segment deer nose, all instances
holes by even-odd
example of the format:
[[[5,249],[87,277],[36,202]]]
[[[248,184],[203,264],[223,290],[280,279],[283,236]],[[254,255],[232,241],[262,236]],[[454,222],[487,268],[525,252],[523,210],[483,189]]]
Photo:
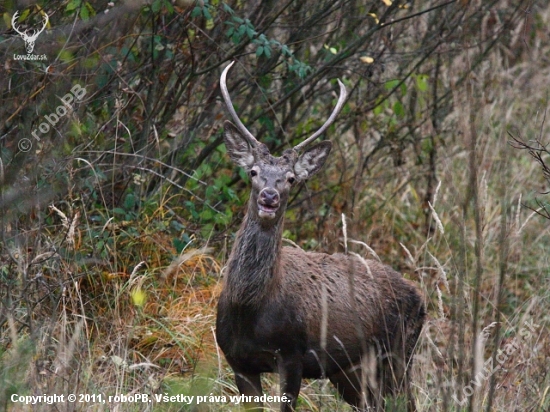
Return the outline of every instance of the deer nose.
[[[272,206],[276,206],[279,202],[279,193],[275,189],[267,188],[263,190],[262,191],[260,195],[261,200],[265,205]]]

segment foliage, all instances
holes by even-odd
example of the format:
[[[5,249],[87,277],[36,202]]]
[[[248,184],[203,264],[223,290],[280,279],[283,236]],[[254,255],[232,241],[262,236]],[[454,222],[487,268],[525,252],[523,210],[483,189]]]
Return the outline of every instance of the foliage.
[[[212,329],[220,272],[245,209],[247,176],[229,163],[223,143],[223,121],[228,117],[219,94],[219,73],[230,61],[237,61],[227,81],[236,109],[245,124],[276,153],[304,139],[323,124],[336,102],[337,77],[345,83],[350,96],[336,123],[325,134],[335,145],[326,169],[293,194],[284,235],[305,248],[329,252],[342,251],[341,212],[348,217],[348,237],[366,242],[388,263],[422,286],[431,316],[419,348],[416,395],[424,410],[460,410],[451,395],[461,393],[479,369],[479,336],[492,335],[483,344],[485,358],[496,355],[530,318],[537,325],[536,340],[523,340],[502,371],[487,378],[467,401],[469,410],[507,410],[517,403],[524,410],[545,410],[549,406],[547,363],[549,354],[548,317],[548,229],[521,203],[532,205],[545,177],[506,142],[510,124],[522,129],[519,140],[538,153],[541,166],[547,165],[544,141],[548,126],[536,115],[546,104],[549,5],[543,2],[526,3],[518,0],[406,2],[402,0],[272,1],[167,0],[112,2],[41,0],[21,11],[18,25],[34,27],[47,12],[50,24],[37,38],[34,53],[48,60],[22,60],[14,56],[26,54],[23,40],[11,28],[11,18],[24,2],[9,0],[0,4],[0,53],[2,57],[0,147],[0,381],[0,406],[6,407],[8,394],[40,391],[108,393],[237,393],[227,367],[217,355]],[[299,403],[304,410],[339,410],[343,408],[320,382],[307,382]],[[14,359],[34,367],[24,374]],[[274,380],[265,380],[266,388],[275,392]]]

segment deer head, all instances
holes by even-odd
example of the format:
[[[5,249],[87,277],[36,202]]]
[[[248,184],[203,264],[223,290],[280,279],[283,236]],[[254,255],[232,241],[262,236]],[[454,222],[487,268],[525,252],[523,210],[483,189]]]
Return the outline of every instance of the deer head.
[[[13,16],[11,21],[13,29],[20,35],[21,35],[25,43],[26,50],[28,54],[32,53],[35,45],[35,42],[38,36],[46,27],[48,23],[49,19],[48,15],[44,13],[43,25],[41,29],[36,29],[32,30],[32,34],[26,34],[30,29],[24,31],[20,31],[16,26],[16,21],[19,15],[19,11],[17,11]]]
[[[269,224],[278,221],[284,213],[287,203],[290,190],[295,184],[308,178],[320,170],[330,152],[332,145],[331,141],[324,141],[308,148],[306,147],[321,135],[334,121],[345,101],[347,95],[345,87],[339,79],[340,95],[337,104],[330,117],[320,129],[294,148],[285,150],[280,158],[272,156],[266,145],[258,141],[246,128],[239,118],[232,104],[226,84],[226,76],[234,61],[223,70],[220,83],[222,94],[227,107],[236,125],[228,121],[224,123],[224,138],[228,153],[233,162],[246,169],[251,179],[252,185],[251,197],[249,203],[249,217],[259,221],[263,224]]]

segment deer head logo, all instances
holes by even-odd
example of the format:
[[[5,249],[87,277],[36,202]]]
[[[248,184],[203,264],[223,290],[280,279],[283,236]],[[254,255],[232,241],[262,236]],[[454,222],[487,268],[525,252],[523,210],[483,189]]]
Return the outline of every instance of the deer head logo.
[[[48,23],[49,19],[48,14],[44,13],[43,25],[41,29],[28,29],[24,31],[20,31],[16,26],[16,21],[20,12],[18,10],[13,16],[11,21],[12,27],[23,39],[25,43],[26,50],[28,54],[32,54],[35,44],[35,42],[38,36],[46,27]],[[28,34],[29,31],[32,34]]]

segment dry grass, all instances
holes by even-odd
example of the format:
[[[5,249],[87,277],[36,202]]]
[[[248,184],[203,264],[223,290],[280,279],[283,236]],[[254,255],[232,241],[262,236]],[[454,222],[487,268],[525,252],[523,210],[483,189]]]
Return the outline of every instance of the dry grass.
[[[456,110],[447,117],[446,130],[453,130],[453,137],[438,154],[437,175],[441,182],[431,203],[424,205],[414,178],[426,172],[412,163],[393,168],[385,158],[370,171],[370,179],[353,188],[357,193],[354,213],[347,218],[348,234],[419,284],[428,304],[429,317],[418,345],[413,373],[417,403],[421,411],[504,411],[550,411],[550,254],[550,224],[522,204],[533,205],[535,195],[548,187],[535,162],[509,146],[507,132],[513,126],[524,136],[549,136],[548,124],[542,124],[542,113],[546,108],[550,69],[547,44],[529,51],[534,58],[542,58],[540,66],[515,64],[513,71],[493,71],[489,63],[471,88],[455,90]],[[5,241],[0,258],[2,279],[11,279],[1,287],[3,322],[0,326],[0,408],[15,411],[125,411],[152,410],[152,404],[128,403],[96,403],[27,406],[9,403],[10,395],[71,394],[183,394],[187,396],[228,396],[238,394],[231,373],[214,340],[215,308],[223,265],[227,257],[226,247],[187,249],[178,255],[164,226],[175,218],[166,203],[131,223],[120,221],[95,226],[86,211],[68,199],[50,210],[51,221],[18,233]],[[324,381],[305,381],[299,403],[301,411],[349,411]],[[341,235],[340,218],[335,214],[323,230],[325,238],[314,240],[334,245],[334,233]],[[190,406],[175,403],[155,404],[155,410],[191,410]],[[276,378],[265,377],[263,390],[272,395],[278,394]],[[426,234],[420,222],[429,210],[431,229]],[[105,258],[100,262],[86,259],[92,248]],[[221,410],[221,403],[201,405],[197,410]],[[345,154],[352,160],[356,154],[352,145]],[[364,249],[350,243],[350,248],[367,256]],[[549,22],[548,9],[541,19]],[[224,403],[223,410],[236,409]]]

